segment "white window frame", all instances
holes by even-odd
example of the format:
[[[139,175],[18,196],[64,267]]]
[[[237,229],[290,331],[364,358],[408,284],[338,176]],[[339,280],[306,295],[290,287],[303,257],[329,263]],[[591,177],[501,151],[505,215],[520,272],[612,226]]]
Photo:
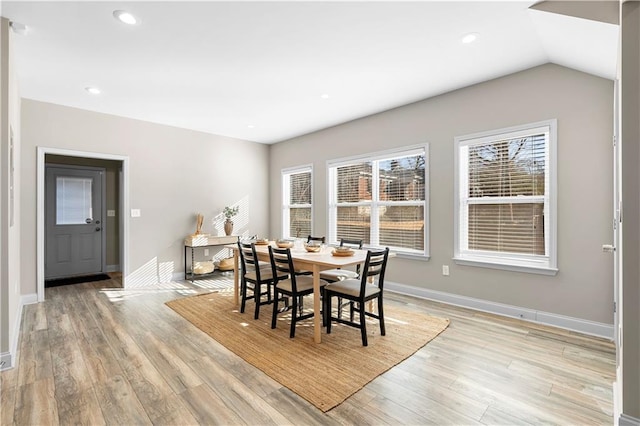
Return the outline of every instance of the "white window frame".
[[[306,165],[290,168],[282,169],[281,173],[282,195],[282,238],[294,238],[297,236],[290,236],[290,210],[292,207],[299,208],[303,208],[307,207],[311,209],[311,230],[313,235],[313,178],[313,165]],[[300,174],[303,173],[310,173],[311,197],[311,204],[298,204],[294,205],[290,204],[290,187],[291,189],[290,179],[291,175]]]
[[[557,262],[557,119],[544,121],[457,137],[454,144],[454,246],[454,260],[456,264],[547,275],[554,275],[558,273]],[[518,138],[541,133],[548,134],[545,152],[545,196],[520,198],[512,197],[508,202],[519,203],[544,202],[545,255],[531,255],[473,250],[468,249],[466,213],[466,205],[470,204],[491,203],[496,201],[477,199],[469,204],[468,189],[468,157],[461,154],[470,146],[493,141]],[[506,197],[500,199],[507,201]]]
[[[424,213],[424,251],[404,250],[398,247],[390,247],[398,257],[409,258],[423,260],[429,260],[429,249],[430,235],[429,204],[430,184],[429,179],[430,159],[428,143],[391,150],[383,151],[368,154],[337,159],[327,161],[327,186],[328,212],[327,216],[328,242],[332,244],[338,243],[337,232],[337,183],[336,168],[363,162],[379,162],[399,157],[423,154],[425,158],[425,195],[423,201],[386,202],[375,199],[374,194],[378,195],[379,177],[379,168],[374,163],[372,181],[372,200],[365,202],[341,203],[341,205],[356,206],[370,206],[372,212],[377,211],[380,206],[391,205],[423,205]],[[369,246],[379,246],[379,226],[378,215],[371,213],[371,233]]]

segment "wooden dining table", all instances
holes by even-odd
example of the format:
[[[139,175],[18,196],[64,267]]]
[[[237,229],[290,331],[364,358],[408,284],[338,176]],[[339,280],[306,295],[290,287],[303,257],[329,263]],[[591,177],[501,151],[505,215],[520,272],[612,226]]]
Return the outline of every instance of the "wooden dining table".
[[[324,246],[320,252],[307,252],[304,247],[298,248],[291,248],[291,255],[295,268],[301,270],[307,270],[312,272],[313,280],[314,302],[314,343],[321,343],[321,331],[322,327],[320,294],[321,290],[320,285],[320,275],[321,271],[330,269],[341,268],[353,265],[364,263],[367,255],[367,250],[362,250],[354,249],[354,254],[350,256],[337,256],[333,255],[333,247],[328,246]],[[226,245],[225,247],[233,250],[234,256],[234,300],[237,307],[239,304],[239,257],[237,244],[232,245]],[[269,242],[269,244],[255,244],[256,253],[259,260],[268,262],[270,261],[268,247],[270,245],[276,247],[275,242]]]

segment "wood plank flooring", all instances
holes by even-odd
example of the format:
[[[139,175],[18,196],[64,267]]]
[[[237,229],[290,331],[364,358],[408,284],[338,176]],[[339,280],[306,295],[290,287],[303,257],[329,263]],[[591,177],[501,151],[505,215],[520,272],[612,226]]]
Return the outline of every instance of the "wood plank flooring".
[[[612,384],[615,377],[615,348],[611,342],[566,331],[387,292],[386,303],[449,318],[451,327],[414,355],[382,375],[334,409],[324,414],[214,341],[165,306],[164,301],[208,291],[232,291],[231,276],[208,281],[170,283],[123,291],[118,275],[113,280],[48,288],[45,302],[24,307],[17,367],[1,373],[1,425],[33,425],[80,424],[95,425],[180,424],[283,424],[308,425],[359,424],[515,425],[519,424],[598,425],[612,424]]]

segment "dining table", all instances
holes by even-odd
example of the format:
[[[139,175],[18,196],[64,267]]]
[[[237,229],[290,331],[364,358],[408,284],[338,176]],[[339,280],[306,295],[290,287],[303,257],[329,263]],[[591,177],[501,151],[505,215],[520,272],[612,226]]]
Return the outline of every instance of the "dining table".
[[[322,318],[321,317],[321,298],[320,275],[321,271],[331,269],[341,268],[364,263],[367,255],[367,250],[353,249],[353,254],[348,256],[338,255],[334,252],[334,247],[323,245],[319,252],[309,252],[303,247],[297,247],[294,245],[291,249],[291,255],[294,265],[297,270],[312,271],[314,300],[313,306],[314,312],[313,320],[314,324],[314,343],[321,343]],[[237,307],[239,304],[239,285],[240,281],[239,272],[239,251],[237,244],[229,245],[224,246],[233,250],[234,256],[234,300]],[[269,255],[268,246],[278,247],[273,240],[263,244],[255,243],[256,253],[259,261],[270,262]]]

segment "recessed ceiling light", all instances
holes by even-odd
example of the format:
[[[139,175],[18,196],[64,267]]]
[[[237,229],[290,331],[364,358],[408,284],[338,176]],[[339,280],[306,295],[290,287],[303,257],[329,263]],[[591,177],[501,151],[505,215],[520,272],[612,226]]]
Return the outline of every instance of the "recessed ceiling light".
[[[323,99],[328,99],[329,97],[329,95],[325,93],[326,94],[322,94],[320,97]]]
[[[255,128],[255,125],[249,124],[247,127],[253,129],[251,128]]]
[[[101,93],[101,91],[99,88],[91,86],[87,87],[84,89],[89,93],[95,95],[97,95]]]
[[[131,13],[121,10],[117,10],[113,12],[113,16],[120,21],[126,24],[130,25],[134,25],[137,23],[137,19]]]
[[[466,35],[461,39],[462,43],[467,44],[474,42],[478,38],[479,34],[477,33],[470,33]]]

